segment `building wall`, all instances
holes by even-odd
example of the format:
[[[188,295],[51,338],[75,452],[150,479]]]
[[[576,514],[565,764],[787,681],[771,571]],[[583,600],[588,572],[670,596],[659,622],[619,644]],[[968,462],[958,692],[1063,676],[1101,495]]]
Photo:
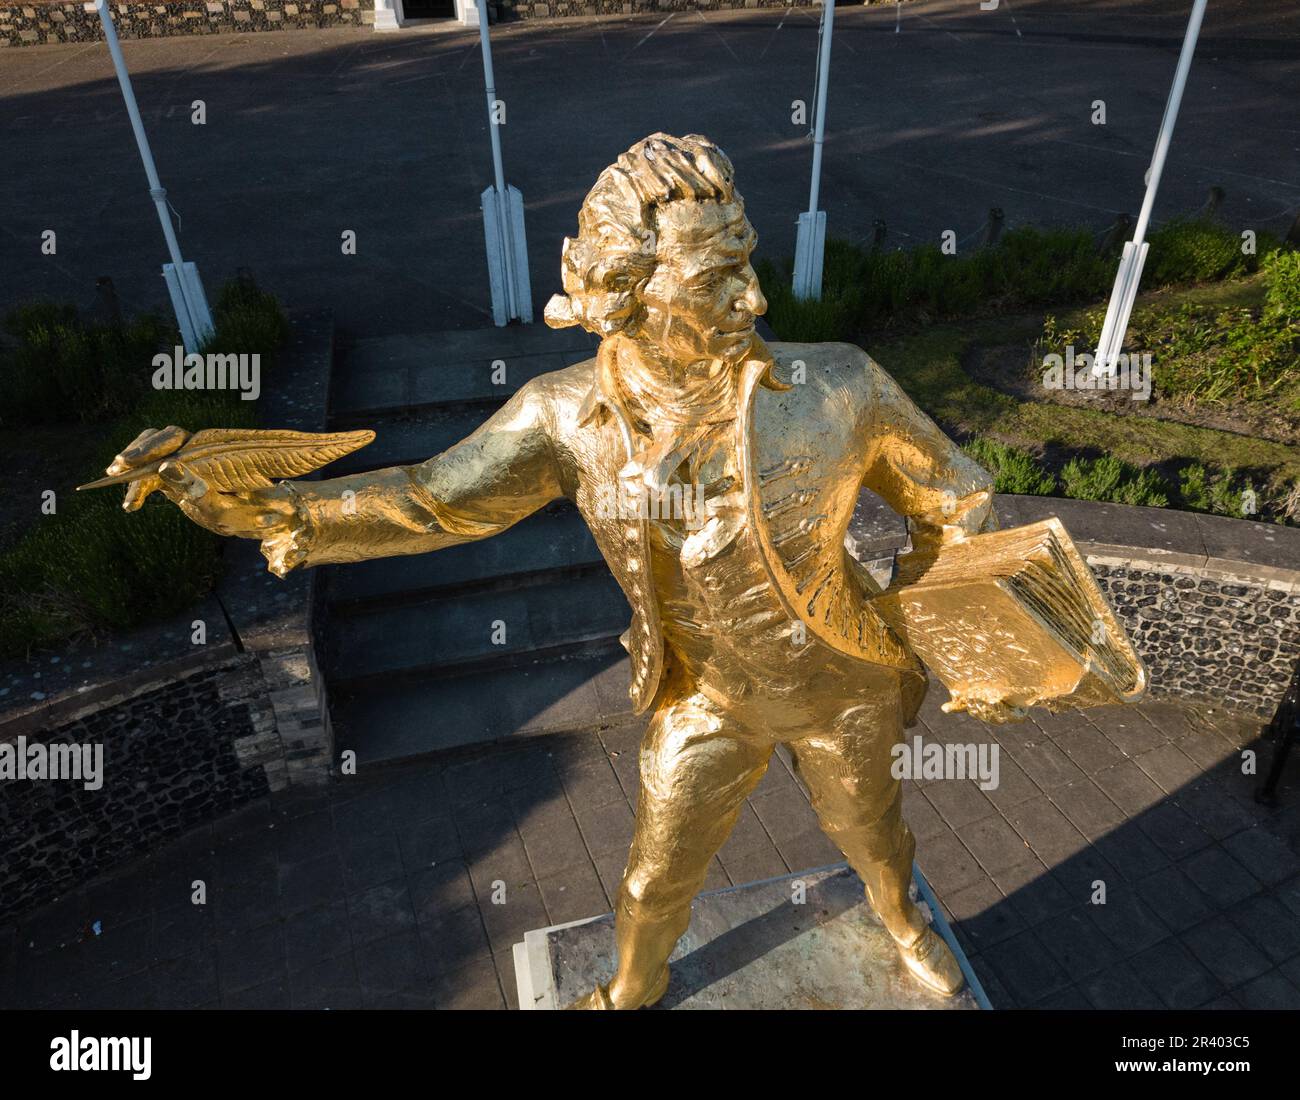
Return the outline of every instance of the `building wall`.
[[[374,24],[374,0],[167,0],[153,3],[133,0],[111,4],[118,33],[123,40],[178,35],[246,32]],[[712,10],[802,7],[816,6],[814,0],[494,0],[489,0],[501,22],[571,17],[616,16],[699,9]],[[99,18],[93,3],[63,0],[0,0],[0,48],[47,43],[96,41],[102,38]]]
[[[718,10],[801,7],[817,6],[814,0],[496,0],[503,21],[515,21],[553,18],[664,13],[687,10]]]
[[[153,3],[133,1],[111,5],[119,39],[136,39],[178,35],[249,32],[301,28],[359,25],[373,22],[373,0],[187,0]],[[0,0],[0,47],[102,40],[100,20],[93,3],[58,0]]]

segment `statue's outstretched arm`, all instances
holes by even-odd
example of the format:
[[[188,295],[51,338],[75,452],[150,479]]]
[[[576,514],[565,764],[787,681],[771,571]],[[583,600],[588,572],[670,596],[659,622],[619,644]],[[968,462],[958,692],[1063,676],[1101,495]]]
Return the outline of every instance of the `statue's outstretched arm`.
[[[187,459],[192,452],[173,439],[151,448],[151,439],[181,430],[144,433],[109,470],[114,482],[137,471],[132,456],[138,457],[140,477],[129,484],[126,507],[133,510],[153,488],[160,489],[194,521],[218,533],[259,540],[272,572],[282,577],[294,567],[426,552],[498,533],[563,494],[550,431],[550,409],[541,387],[529,382],[472,435],[424,463],[317,481],[284,480],[272,485],[266,477],[231,478],[229,463]],[[261,438],[293,433],[236,433],[208,432],[189,439],[230,435]],[[159,461],[159,454],[171,448],[171,455]]]
[[[507,528],[563,494],[548,423],[549,409],[539,389],[528,384],[470,436],[424,463],[315,482],[283,482],[277,487],[294,503],[294,522],[262,544],[272,571],[280,575],[294,567],[426,552],[493,535]]]

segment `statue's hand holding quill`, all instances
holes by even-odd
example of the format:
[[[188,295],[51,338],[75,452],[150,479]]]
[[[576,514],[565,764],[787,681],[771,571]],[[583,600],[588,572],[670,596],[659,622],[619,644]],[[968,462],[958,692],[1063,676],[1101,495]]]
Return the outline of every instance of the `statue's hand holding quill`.
[[[371,430],[321,434],[278,430],[206,429],[193,434],[175,426],[145,430],[112,461],[105,478],[77,487],[82,490],[126,483],[125,511],[136,511],[153,492],[161,491],[196,523],[219,534],[265,540],[287,532],[296,518],[296,505],[288,488],[271,480],[304,475],[370,443],[375,436]]]

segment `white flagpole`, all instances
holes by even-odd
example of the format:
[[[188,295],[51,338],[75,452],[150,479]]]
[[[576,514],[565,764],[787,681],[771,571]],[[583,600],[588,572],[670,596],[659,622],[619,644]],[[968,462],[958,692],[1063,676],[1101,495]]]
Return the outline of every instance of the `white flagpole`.
[[[107,0],[96,0],[96,6],[138,148],[172,263],[163,266],[163,272],[186,350],[193,352],[210,337],[213,327],[202,285],[194,264],[184,263],[166,199],[166,192],[160,181],[109,9]]]
[[[494,323],[501,327],[514,319],[530,324],[533,320],[522,197],[517,188],[506,186],[497,117],[497,103],[485,0],[475,0],[478,12],[495,185],[486,189],[481,195]]]
[[[793,292],[798,299],[821,299],[825,232],[825,213],[818,208],[835,0],[824,0],[819,46],[815,113],[814,146],[808,210],[798,216],[793,283]]]
[[[1150,165],[1144,199],[1136,225],[1133,239],[1125,244],[1094,360],[1093,374],[1114,373],[1137,293],[1148,247],[1145,237],[1163,170],[1206,6],[1208,0],[1195,0]]]

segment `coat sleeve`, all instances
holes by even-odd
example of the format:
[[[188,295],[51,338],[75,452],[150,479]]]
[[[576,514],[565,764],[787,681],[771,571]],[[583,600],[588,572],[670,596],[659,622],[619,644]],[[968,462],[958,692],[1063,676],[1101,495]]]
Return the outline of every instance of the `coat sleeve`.
[[[293,568],[426,552],[493,535],[506,529],[563,494],[551,429],[551,410],[542,378],[527,383],[494,415],[467,438],[423,463],[320,481],[283,482],[272,491],[283,493],[296,504],[296,523],[263,541],[262,550],[272,572],[282,576]]]
[[[960,449],[908,396],[883,369],[868,358],[869,411],[865,419],[867,461],[862,485],[878,494],[896,511],[907,518],[914,548],[940,545],[999,526],[993,508],[993,482],[991,476]]]

